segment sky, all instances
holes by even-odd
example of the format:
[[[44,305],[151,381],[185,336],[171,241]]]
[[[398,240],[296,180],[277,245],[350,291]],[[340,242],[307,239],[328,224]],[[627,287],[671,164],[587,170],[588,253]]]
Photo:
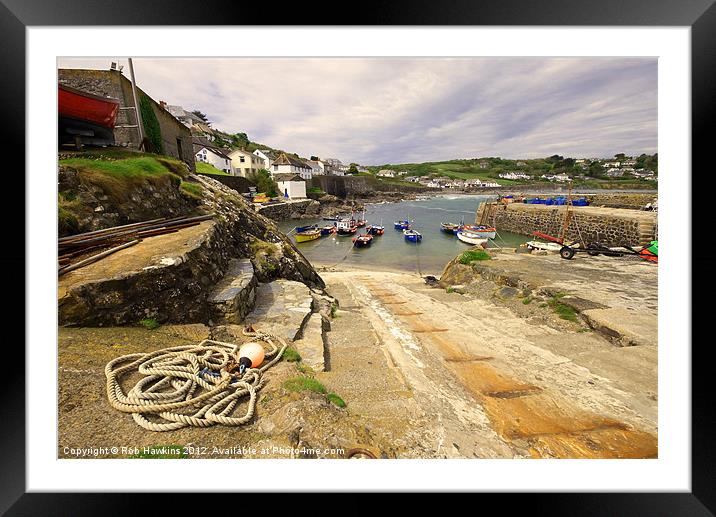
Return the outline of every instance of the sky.
[[[621,152],[631,155],[657,152],[657,58],[525,58],[495,57],[487,58],[133,58],[137,84],[154,99],[205,113],[214,127],[230,133],[246,132],[251,140],[309,157],[313,155],[366,165],[419,162],[492,156],[507,158],[538,158],[556,154],[572,157],[609,157]],[[112,60],[124,65],[124,74],[129,75],[126,58],[58,58],[58,67],[108,69]]]

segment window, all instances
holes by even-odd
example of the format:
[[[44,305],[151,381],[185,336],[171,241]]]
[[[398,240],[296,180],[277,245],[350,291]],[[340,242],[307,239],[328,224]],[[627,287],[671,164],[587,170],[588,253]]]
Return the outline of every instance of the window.
[[[245,157],[243,156],[240,157],[240,162],[243,163],[245,162]]]
[[[274,171],[278,171],[278,165],[274,165],[274,167],[273,165]]]

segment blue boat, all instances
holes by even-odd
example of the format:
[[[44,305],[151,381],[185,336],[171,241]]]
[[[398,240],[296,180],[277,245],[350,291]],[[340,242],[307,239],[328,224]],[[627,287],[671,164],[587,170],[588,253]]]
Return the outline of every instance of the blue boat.
[[[400,220],[402,221],[398,221],[394,222],[394,228],[398,230],[402,230],[409,229],[410,227],[410,221],[406,220]]]
[[[409,229],[405,229],[403,232],[405,240],[406,240],[410,242],[420,242],[422,239],[422,235],[418,232],[415,230]]]
[[[318,224],[313,224],[315,225],[311,225],[302,227],[295,227],[294,230],[296,233],[300,233],[312,230],[318,229]]]

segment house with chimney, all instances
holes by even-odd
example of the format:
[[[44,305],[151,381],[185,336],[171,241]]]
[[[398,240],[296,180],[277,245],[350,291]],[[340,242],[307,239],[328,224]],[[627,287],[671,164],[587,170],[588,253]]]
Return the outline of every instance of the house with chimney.
[[[214,145],[207,139],[199,137],[193,137],[193,147],[196,162],[208,163],[217,169],[230,174],[233,174],[231,160],[229,154],[229,150],[220,148]]]

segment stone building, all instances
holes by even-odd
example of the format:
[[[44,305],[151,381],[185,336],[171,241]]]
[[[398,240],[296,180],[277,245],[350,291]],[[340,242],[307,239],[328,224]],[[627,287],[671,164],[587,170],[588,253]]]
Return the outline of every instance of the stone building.
[[[58,83],[93,94],[118,99],[120,106],[114,131],[116,145],[137,149],[141,147],[131,81],[118,70],[66,69],[58,69]],[[136,87],[138,99],[145,96],[158,123],[161,145],[161,149],[150,149],[152,151],[179,159],[187,164],[191,170],[195,170],[191,131],[168,111],[138,87]],[[148,121],[143,121],[146,135]]]

